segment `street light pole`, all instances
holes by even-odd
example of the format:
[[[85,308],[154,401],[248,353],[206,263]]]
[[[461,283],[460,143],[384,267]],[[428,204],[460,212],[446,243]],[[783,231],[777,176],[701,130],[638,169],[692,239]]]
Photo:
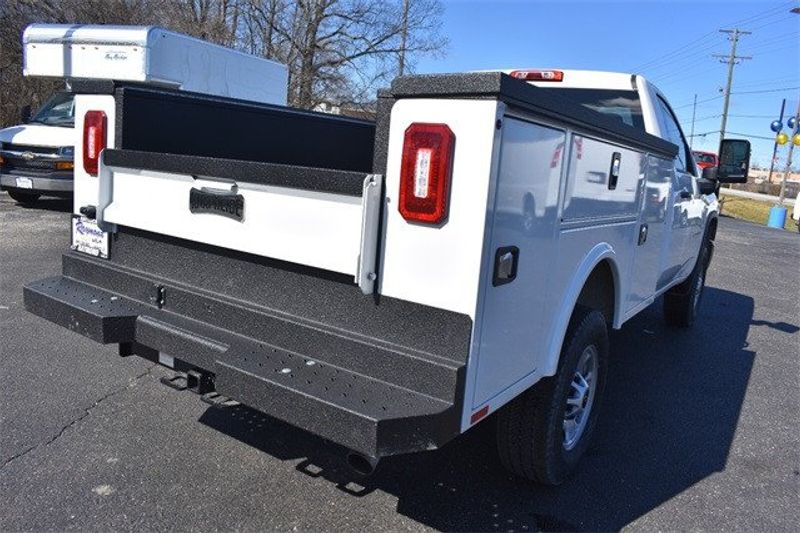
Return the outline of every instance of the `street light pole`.
[[[768,178],[768,183],[771,184],[772,182],[772,176],[775,164],[775,160],[777,155],[778,144],[777,140],[777,136],[776,136],[770,168]],[[783,122],[786,100],[787,99],[783,99],[780,114],[779,122],[782,124]]]
[[[693,147],[694,131],[697,100],[697,94],[694,95],[692,117],[690,137],[690,151]]]
[[[731,35],[730,39],[732,43],[730,54],[726,56],[714,54],[714,57],[720,58],[722,63],[727,63],[728,67],[727,80],[724,96],[723,112],[721,121],[719,143],[720,149],[725,135],[726,130],[730,96],[733,77],[734,65],[738,64],[740,60],[753,59],[749,56],[736,56],[737,47],[740,36],[752,34],[750,32],[740,30],[736,28],[732,30],[724,29],[718,30],[722,33],[726,33]],[[718,154],[722,151],[718,150]]]
[[[791,171],[792,158],[794,146],[795,146],[794,139],[798,132],[798,127],[800,127],[800,100],[798,100],[798,105],[795,114],[794,128],[790,137],[790,144],[783,178],[781,183],[781,187],[779,197],[779,205],[782,206],[785,198],[786,183],[788,175]]]

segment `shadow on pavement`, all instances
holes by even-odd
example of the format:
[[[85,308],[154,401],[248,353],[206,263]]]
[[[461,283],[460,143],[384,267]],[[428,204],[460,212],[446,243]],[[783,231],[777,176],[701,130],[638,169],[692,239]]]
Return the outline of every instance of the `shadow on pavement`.
[[[356,496],[379,490],[398,497],[397,512],[435,529],[460,531],[489,530],[518,531],[617,530],[712,474],[724,470],[755,356],[745,340],[752,321],[754,304],[752,298],[708,286],[697,325],[691,330],[670,329],[663,324],[659,302],[627,323],[621,331],[612,332],[612,355],[607,393],[595,442],[574,477],[558,488],[539,487],[503,472],[494,448],[491,418],[438,451],[385,459],[372,477],[360,480],[343,464],[345,451],[297,429],[243,407],[228,409],[211,408],[201,418],[202,423],[285,461],[307,458],[296,467],[305,474],[324,478]]]
[[[9,198],[9,201],[15,204],[15,207],[22,209],[35,210],[43,210],[70,213],[73,207],[73,202],[72,198],[57,198],[43,197],[31,203],[20,204]]]

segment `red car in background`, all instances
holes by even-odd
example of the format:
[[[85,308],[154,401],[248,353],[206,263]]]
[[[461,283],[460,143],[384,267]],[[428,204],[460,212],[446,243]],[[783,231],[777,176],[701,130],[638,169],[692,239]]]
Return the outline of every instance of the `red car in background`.
[[[693,151],[693,153],[695,160],[700,172],[705,168],[718,166],[718,158],[717,154],[711,152],[699,151]]]

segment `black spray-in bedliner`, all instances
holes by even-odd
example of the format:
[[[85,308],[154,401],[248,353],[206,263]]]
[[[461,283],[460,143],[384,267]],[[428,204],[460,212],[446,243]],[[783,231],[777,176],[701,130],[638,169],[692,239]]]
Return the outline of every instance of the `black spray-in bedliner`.
[[[368,121],[287,107],[184,92],[170,89],[121,85],[114,88],[116,104],[116,146],[131,150],[188,155],[362,172],[369,172],[372,167],[374,135],[374,124]],[[96,88],[107,88],[107,84]]]

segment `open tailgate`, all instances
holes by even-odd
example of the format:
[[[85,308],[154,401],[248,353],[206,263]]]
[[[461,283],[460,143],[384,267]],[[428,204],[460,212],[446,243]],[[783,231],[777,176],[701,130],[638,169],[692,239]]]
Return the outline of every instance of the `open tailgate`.
[[[351,275],[365,294],[373,291],[382,181],[382,176],[358,172],[313,168],[258,162],[124,150],[106,149],[102,154],[99,175],[100,198],[96,218],[104,230],[113,232],[120,225],[330,271]]]

